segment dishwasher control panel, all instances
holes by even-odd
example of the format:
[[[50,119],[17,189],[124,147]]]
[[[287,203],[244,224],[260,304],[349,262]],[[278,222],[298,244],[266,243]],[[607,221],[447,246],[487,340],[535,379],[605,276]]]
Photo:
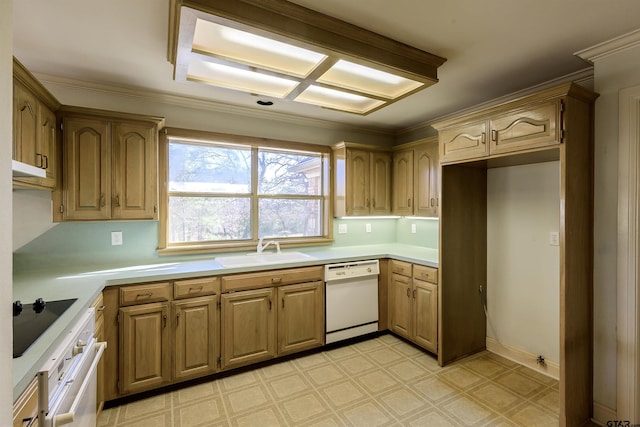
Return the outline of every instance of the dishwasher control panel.
[[[329,264],[325,266],[325,281],[339,280],[344,279],[361,277],[379,274],[379,260],[374,260],[358,261],[334,264]]]

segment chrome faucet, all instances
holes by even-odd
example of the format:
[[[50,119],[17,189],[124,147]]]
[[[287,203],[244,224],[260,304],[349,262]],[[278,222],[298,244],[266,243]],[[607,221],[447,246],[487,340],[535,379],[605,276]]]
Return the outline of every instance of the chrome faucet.
[[[276,248],[276,252],[279,253],[281,252],[280,246],[279,242],[275,241],[276,240],[267,241],[264,245],[262,244],[264,237],[261,237],[257,245],[257,253],[259,254],[263,252],[269,245],[273,244]]]

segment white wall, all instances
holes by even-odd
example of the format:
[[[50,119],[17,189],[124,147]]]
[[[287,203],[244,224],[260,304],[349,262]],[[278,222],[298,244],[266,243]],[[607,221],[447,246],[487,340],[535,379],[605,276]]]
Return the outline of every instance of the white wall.
[[[535,355],[543,355],[547,361],[559,363],[559,246],[552,246],[549,242],[549,232],[558,232],[560,207],[559,202],[559,161],[545,163],[492,169],[488,170],[487,185],[487,280],[488,315],[487,335],[502,344]]]
[[[40,190],[17,190],[13,192],[13,218],[15,218],[13,230],[13,252],[44,233],[51,228],[56,225],[52,220],[51,203],[51,192]]]
[[[640,45],[632,49],[624,50],[597,60],[594,67],[595,89],[600,95],[596,103],[595,144],[595,214],[594,293],[594,402],[616,411],[617,406],[616,381],[616,336],[617,304],[616,298],[617,268],[616,237],[617,237],[618,145],[619,116],[618,111],[619,93],[621,89],[640,85]]]
[[[1,0],[0,5],[0,198],[3,202],[3,209],[0,209],[0,238],[0,300],[3,304],[3,308],[0,312],[0,347],[5,348],[0,353],[0,378],[4,378],[3,384],[0,388],[0,426],[12,426],[12,381],[6,379],[11,378],[12,372],[12,325],[12,316],[9,303],[12,299],[12,246],[10,238],[12,223],[12,202],[11,191],[12,183],[10,162],[12,155],[12,27],[12,0]]]

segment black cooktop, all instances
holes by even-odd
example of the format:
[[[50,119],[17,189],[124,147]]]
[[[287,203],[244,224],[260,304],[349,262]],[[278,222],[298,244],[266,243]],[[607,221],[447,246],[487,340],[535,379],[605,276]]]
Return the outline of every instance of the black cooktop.
[[[40,297],[33,304],[21,304],[19,300],[13,303],[13,358],[20,357],[46,330],[51,325],[78,299],[70,299],[44,302]]]

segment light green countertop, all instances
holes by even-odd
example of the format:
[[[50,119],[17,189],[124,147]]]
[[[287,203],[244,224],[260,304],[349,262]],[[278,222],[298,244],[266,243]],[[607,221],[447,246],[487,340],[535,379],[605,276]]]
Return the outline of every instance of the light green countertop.
[[[163,262],[156,261],[125,266],[119,265],[105,265],[96,267],[82,266],[65,266],[55,269],[15,272],[13,279],[13,299],[29,303],[40,297],[47,301],[74,298],[78,299],[21,357],[13,359],[13,395],[14,401],[26,387],[74,323],[85,311],[105,287],[110,286],[155,281],[269,270],[282,268],[297,267],[371,259],[391,258],[434,267],[438,267],[438,251],[434,249],[400,244],[375,245],[321,248],[323,249],[306,248],[301,251],[313,257],[306,261],[235,268],[223,268],[214,259],[216,255],[168,258]]]

